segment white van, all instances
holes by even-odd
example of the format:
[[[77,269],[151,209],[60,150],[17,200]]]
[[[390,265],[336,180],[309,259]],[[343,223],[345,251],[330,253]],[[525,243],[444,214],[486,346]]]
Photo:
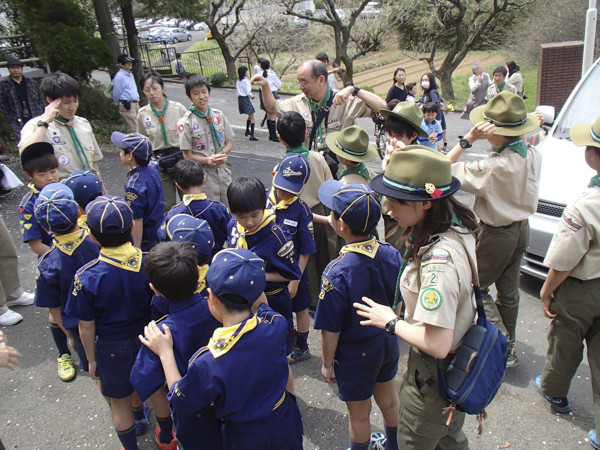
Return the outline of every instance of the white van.
[[[546,278],[548,269],[543,263],[549,245],[556,230],[563,211],[568,202],[583,192],[586,188],[592,176],[596,174],[586,163],[584,157],[585,148],[574,146],[569,137],[569,129],[574,126],[594,122],[600,115],[600,59],[598,59],[580,81],[572,92],[557,118],[553,123],[547,137],[537,145],[542,155],[541,177],[537,212],[529,218],[531,233],[530,242],[522,261],[521,272],[542,279]],[[554,88],[560,89],[560,85]]]

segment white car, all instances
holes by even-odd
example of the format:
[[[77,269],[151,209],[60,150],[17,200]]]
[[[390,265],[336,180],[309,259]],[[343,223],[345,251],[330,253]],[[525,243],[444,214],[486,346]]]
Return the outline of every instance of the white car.
[[[584,157],[585,148],[574,146],[569,137],[569,131],[571,127],[582,124],[591,123],[600,115],[600,58],[582,78],[572,92],[552,126],[547,137],[537,145],[542,155],[542,160],[538,209],[529,219],[531,232],[529,245],[522,261],[521,272],[542,279],[546,278],[548,270],[543,261],[564,209],[570,200],[581,194],[586,188],[589,181],[596,173],[586,163]]]

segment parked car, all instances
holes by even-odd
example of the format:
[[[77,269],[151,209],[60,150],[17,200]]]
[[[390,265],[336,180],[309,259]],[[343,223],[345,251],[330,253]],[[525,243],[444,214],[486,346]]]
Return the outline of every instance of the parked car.
[[[188,30],[191,30],[194,23],[192,20],[182,20],[179,24],[179,26]]]
[[[151,40],[161,40],[160,35],[165,28],[166,27],[153,27],[149,29],[148,34],[148,39]]]
[[[158,41],[160,41],[176,43],[184,41],[191,41],[192,37],[190,32],[182,28],[164,28],[156,39]]]
[[[570,95],[557,118],[553,122],[546,138],[538,144],[542,157],[538,207],[536,212],[529,218],[530,230],[530,242],[522,261],[521,272],[542,279],[546,278],[548,269],[543,263],[550,243],[557,228],[564,209],[569,201],[585,190],[590,178],[596,174],[586,163],[584,157],[585,148],[574,146],[569,137],[569,131],[573,126],[593,122],[600,114],[600,91],[597,87],[600,83],[600,59],[598,59],[588,72],[584,75]]]
[[[382,11],[381,4],[380,2],[368,2],[364,9],[360,12],[359,17],[362,18],[366,19],[375,18],[379,17]]]
[[[204,22],[200,22],[193,25],[192,29],[196,31],[200,31],[201,28],[204,29],[208,28]]]

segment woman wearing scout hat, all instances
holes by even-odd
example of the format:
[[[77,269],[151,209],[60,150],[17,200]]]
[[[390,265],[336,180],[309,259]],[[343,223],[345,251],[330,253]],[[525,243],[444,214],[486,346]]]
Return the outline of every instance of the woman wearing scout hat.
[[[415,145],[393,152],[385,172],[371,181],[371,188],[389,200],[389,208],[400,227],[405,227],[404,237],[409,238],[401,269],[400,290],[406,307],[404,321],[397,317],[393,309],[363,297],[364,304],[354,303],[359,315],[368,319],[361,324],[385,329],[391,334],[396,334],[410,344],[408,366],[399,395],[401,406],[398,431],[398,442],[404,442],[404,449],[440,448],[468,449],[468,441],[462,430],[465,414],[454,410],[451,420],[441,412],[448,406],[440,396],[436,382],[437,370],[435,358],[439,358],[442,369],[446,368],[473,322],[475,315],[475,305],[473,301],[472,272],[468,261],[475,258],[475,232],[478,228],[474,214],[452,197],[462,184],[452,174],[451,163],[448,157],[427,147]]]
[[[374,145],[370,144],[368,134],[363,129],[355,125],[338,132],[330,133],[326,138],[326,144],[329,149],[338,156],[339,162],[347,168],[339,175],[339,181],[347,185],[354,184],[358,184],[369,185],[370,180],[374,178],[374,174],[368,169],[364,163],[371,161],[377,157],[377,151]]]
[[[538,190],[541,166],[541,154],[535,147],[526,145],[521,136],[536,129],[541,123],[535,114],[528,114],[523,98],[509,92],[501,92],[486,105],[475,108],[470,115],[470,120],[476,126],[447,154],[453,163],[452,172],[462,183],[462,190],[475,195],[473,210],[480,220],[482,227],[478,237],[477,256],[480,285],[487,316],[505,335],[509,342],[509,355],[507,367],[515,367],[518,363],[515,351],[515,339],[519,302],[519,280],[521,259],[529,243],[529,228],[528,217],[537,210]],[[456,162],[460,155],[476,141],[485,139],[492,145],[488,158],[474,161]],[[494,283],[498,292],[496,301],[489,293],[489,288]]]

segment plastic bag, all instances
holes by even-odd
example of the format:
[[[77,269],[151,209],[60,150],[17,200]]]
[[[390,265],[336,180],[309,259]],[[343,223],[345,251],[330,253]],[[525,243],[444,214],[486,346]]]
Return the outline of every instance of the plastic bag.
[[[0,170],[2,171],[3,175],[0,180],[1,187],[5,190],[12,190],[20,187],[24,185],[22,181],[15,175],[13,171],[4,164],[0,164]]]

